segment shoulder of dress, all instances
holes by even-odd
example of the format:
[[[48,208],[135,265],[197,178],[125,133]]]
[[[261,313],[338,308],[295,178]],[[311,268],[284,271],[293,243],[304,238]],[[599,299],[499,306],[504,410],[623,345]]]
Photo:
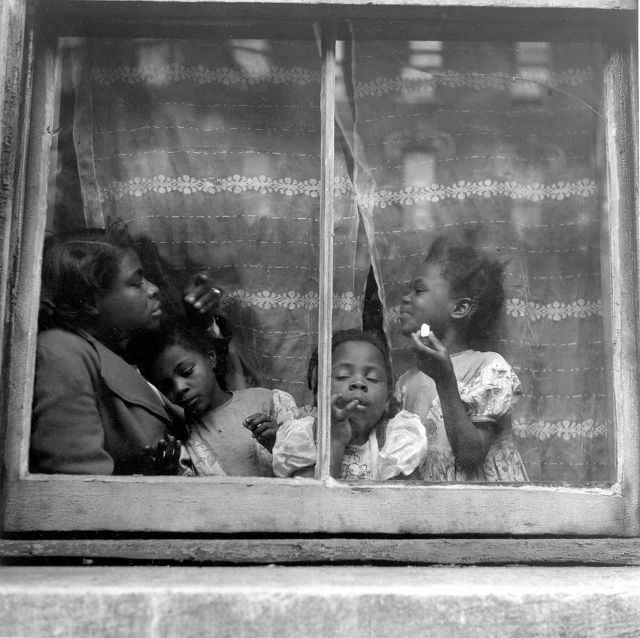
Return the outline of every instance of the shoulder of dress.
[[[500,353],[493,351],[474,351],[473,356],[477,358],[482,367],[486,367],[490,366],[500,368],[511,369],[511,366],[505,358]]]

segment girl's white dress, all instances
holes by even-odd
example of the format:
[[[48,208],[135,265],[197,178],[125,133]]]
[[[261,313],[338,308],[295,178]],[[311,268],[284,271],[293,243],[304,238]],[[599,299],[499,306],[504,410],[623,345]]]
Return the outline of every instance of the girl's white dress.
[[[426,481],[450,482],[457,481],[524,482],[529,480],[524,464],[515,444],[511,426],[511,411],[521,392],[520,381],[511,367],[502,356],[494,352],[482,352],[470,349],[454,354],[451,358],[461,397],[466,406],[471,419],[478,428],[492,428],[498,433],[483,462],[471,472],[466,472],[456,465],[452,449],[447,436],[441,407],[434,380],[417,369],[411,369],[401,376],[396,385],[396,394],[403,408],[417,414],[425,427],[428,443],[428,449],[424,462],[419,470],[420,477]]]
[[[294,398],[286,392],[261,388],[248,388],[235,391],[227,402],[188,424],[188,438],[184,444],[181,456],[182,474],[188,476],[226,475],[237,476],[273,476],[271,453],[257,441],[243,424],[244,419],[258,412],[269,415],[279,424],[294,418],[298,413]]]
[[[427,443],[424,429],[417,416],[404,410],[387,421],[384,427],[384,444],[379,446],[376,428],[372,430],[367,441],[362,446],[348,445],[345,449],[342,461],[341,480],[385,480],[395,477],[409,477],[421,464],[425,458]],[[317,452],[314,433],[316,418],[315,413],[284,423],[278,430],[273,451],[273,468],[275,476],[286,477],[315,464]]]

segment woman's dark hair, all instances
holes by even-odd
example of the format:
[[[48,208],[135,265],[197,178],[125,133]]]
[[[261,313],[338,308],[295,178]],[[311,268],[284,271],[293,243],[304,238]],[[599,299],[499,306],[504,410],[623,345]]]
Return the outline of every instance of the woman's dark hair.
[[[445,236],[440,236],[433,242],[425,259],[424,263],[440,265],[441,275],[450,285],[451,293],[454,297],[467,297],[475,301],[475,308],[467,323],[467,339],[483,339],[487,338],[500,313],[505,297],[503,286],[504,263],[491,258],[472,247]]]
[[[107,229],[89,229],[47,239],[43,260],[41,307],[41,328],[63,325],[80,328],[90,326],[93,320],[90,309],[95,307],[98,297],[108,292],[117,276],[120,261],[127,250],[133,248],[134,244],[123,225],[117,224]]]

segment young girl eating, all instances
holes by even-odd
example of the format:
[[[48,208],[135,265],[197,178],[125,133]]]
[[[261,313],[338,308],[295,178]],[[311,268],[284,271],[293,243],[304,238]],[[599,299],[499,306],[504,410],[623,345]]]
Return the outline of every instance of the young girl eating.
[[[426,481],[488,481],[519,482],[528,480],[525,468],[512,436],[511,409],[521,391],[519,380],[510,365],[498,353],[478,351],[471,347],[471,342],[486,338],[499,314],[504,298],[502,283],[502,265],[471,248],[440,237],[432,245],[424,261],[416,271],[410,293],[404,297],[400,311],[401,331],[411,339],[417,367],[403,374],[397,382],[397,395],[404,408],[419,415],[428,436],[428,453],[419,474]]]
[[[215,372],[216,359],[205,334],[200,330],[184,327],[174,327],[165,335],[156,355],[144,365],[144,373],[169,399],[184,408],[187,425],[187,436],[183,445],[187,454],[183,456],[184,475],[273,476],[271,451],[279,424],[296,416],[296,406],[293,397],[282,391],[256,387],[230,391],[223,390],[218,383]]]
[[[177,473],[179,442],[172,436],[180,433],[182,424],[180,412],[172,409],[124,357],[129,343],[139,333],[156,330],[163,315],[157,287],[145,278],[138,256],[131,247],[131,241],[125,233],[115,230],[87,232],[84,237],[54,243],[47,251],[43,276],[48,295],[48,329],[42,331],[38,337],[30,448],[30,471],[83,474],[148,474]]]
[[[418,417],[404,410],[396,413],[393,408],[392,379],[386,345],[376,333],[353,330],[345,330],[334,334],[332,342],[332,410],[331,433],[331,473],[334,478],[349,480],[367,479],[374,480],[385,480],[393,478],[409,478],[423,461],[426,450],[426,436]],[[275,476],[312,475],[316,459],[316,417],[312,415],[289,421],[281,426],[276,435],[276,441],[273,451],[273,465]]]

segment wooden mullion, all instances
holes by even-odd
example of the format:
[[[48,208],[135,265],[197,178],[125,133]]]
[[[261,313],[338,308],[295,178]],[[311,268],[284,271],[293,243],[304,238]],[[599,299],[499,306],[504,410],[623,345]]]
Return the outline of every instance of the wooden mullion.
[[[19,150],[28,128],[22,107],[28,96],[29,77],[24,78],[26,66],[24,62],[30,48],[26,41],[27,19],[26,0],[8,0],[0,5],[0,59],[4,61],[0,65],[0,279],[0,373],[4,379],[8,364],[6,360],[5,336],[8,331],[12,295],[11,288],[10,267],[15,255],[14,233],[20,224],[20,218],[12,213],[18,208],[21,192],[19,176],[25,174],[20,168],[22,157]],[[4,463],[9,414],[7,407],[8,393],[0,391],[0,477],[5,476],[7,471]],[[5,495],[3,480],[0,478],[0,534],[4,511]]]
[[[335,166],[334,140],[335,132],[335,79],[336,63],[335,54],[336,32],[335,24],[330,23],[320,26],[322,63],[321,80],[321,157],[320,230],[319,248],[320,253],[318,326],[318,396],[317,459],[315,477],[323,481],[330,477],[331,382],[330,378],[333,299],[333,283],[334,263],[333,252],[334,230],[334,188]]]
[[[8,423],[13,421],[13,426],[8,429],[5,456],[5,466],[9,482],[26,476],[28,463],[30,409],[32,398],[43,239],[46,227],[51,146],[55,138],[54,131],[58,85],[56,70],[59,64],[56,38],[49,33],[34,37],[33,70],[33,85],[30,102],[30,117],[24,131],[22,177],[24,194],[20,193],[16,208],[16,219],[21,218],[14,229],[14,239],[19,247],[19,258],[15,261],[10,286],[10,293],[14,298],[8,337],[8,359],[6,363],[8,398],[5,417]]]
[[[610,386],[616,431],[617,473],[625,504],[625,532],[631,536],[640,533],[639,507],[640,489],[640,444],[638,415],[640,411],[637,372],[638,351],[637,322],[639,303],[638,280],[638,253],[640,249],[635,190],[637,186],[636,155],[632,107],[634,103],[632,93],[635,89],[635,79],[632,75],[629,30],[625,33],[608,33],[604,69],[604,95],[603,99],[606,165],[606,209],[608,248],[608,266],[603,274],[603,295],[608,301],[604,308],[608,323],[604,342],[610,345],[608,357],[612,369]]]

